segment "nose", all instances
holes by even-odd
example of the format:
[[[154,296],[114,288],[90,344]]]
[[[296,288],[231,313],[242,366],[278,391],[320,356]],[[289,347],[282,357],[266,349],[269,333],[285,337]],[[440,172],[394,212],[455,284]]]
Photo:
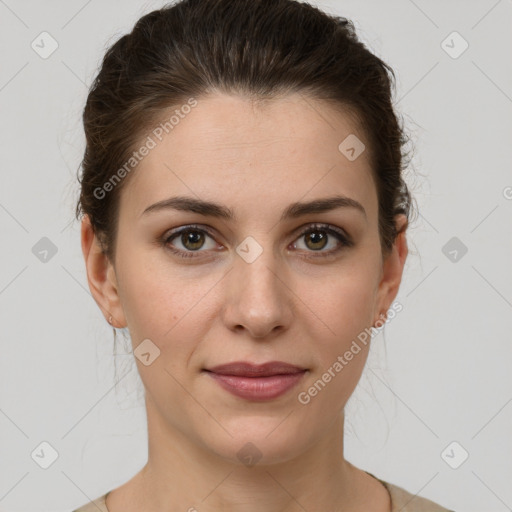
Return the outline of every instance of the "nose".
[[[246,330],[249,335],[255,338],[266,338],[288,329],[292,320],[293,293],[286,282],[286,272],[284,268],[279,269],[270,251],[264,251],[255,261],[248,263],[243,258],[236,256],[233,267],[227,276],[226,297],[222,315],[223,322],[230,330],[237,331]]]

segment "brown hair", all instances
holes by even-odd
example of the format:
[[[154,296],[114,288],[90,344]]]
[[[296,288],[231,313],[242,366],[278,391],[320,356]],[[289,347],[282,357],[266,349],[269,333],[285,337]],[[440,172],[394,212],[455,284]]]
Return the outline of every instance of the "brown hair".
[[[254,99],[272,99],[282,94],[298,92],[310,98],[326,100],[352,114],[362,127],[367,138],[379,203],[379,232],[383,254],[391,249],[397,234],[394,216],[403,212],[409,220],[411,197],[402,175],[407,139],[392,105],[395,78],[393,70],[357,39],[353,23],[345,18],[329,15],[310,5],[293,0],[182,0],[149,13],[139,19],[130,33],[123,36],[109,48],[104,57],[101,68],[91,87],[83,113],[86,147],[81,165],[82,169],[80,198],[76,207],[76,217],[87,214],[107,256],[114,263],[120,192],[131,176],[126,176],[102,198],[97,193],[127,161],[148,130],[161,120],[170,107],[216,91],[233,94],[244,94]]]

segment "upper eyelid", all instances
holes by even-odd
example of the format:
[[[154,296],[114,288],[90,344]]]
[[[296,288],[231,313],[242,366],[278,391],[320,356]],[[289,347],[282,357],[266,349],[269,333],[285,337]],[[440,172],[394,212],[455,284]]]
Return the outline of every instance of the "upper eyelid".
[[[187,225],[170,230],[164,233],[163,240],[169,240],[170,238],[175,237],[187,230],[192,230],[203,231],[208,235],[213,238],[215,235],[214,229],[205,227],[206,226],[191,224],[193,225]]]

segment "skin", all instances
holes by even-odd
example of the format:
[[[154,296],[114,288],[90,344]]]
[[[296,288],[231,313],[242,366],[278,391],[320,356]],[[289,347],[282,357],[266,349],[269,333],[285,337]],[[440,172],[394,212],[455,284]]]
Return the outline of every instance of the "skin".
[[[110,512],[178,510],[285,512],[322,510],[390,512],[390,496],[380,482],[343,459],[344,407],[360,379],[368,354],[370,342],[306,405],[299,403],[297,393],[308,389],[349,348],[353,340],[389,309],[399,289],[407,253],[405,230],[398,235],[390,255],[383,259],[379,242],[376,187],[371,175],[368,149],[351,162],[337,148],[350,133],[366,140],[351,117],[325,103],[296,93],[258,105],[243,97],[218,93],[197,99],[199,104],[141,161],[121,193],[116,261],[111,263],[103,254],[86,215],[82,224],[82,246],[91,293],[107,318],[112,314],[114,327],[129,327],[134,350],[148,337],[161,353],[148,367],[135,358],[145,390],[149,443],[148,463],[130,481],[109,493],[106,504]],[[282,360],[309,370],[296,388],[275,399],[260,403],[236,397],[224,390],[202,369],[237,360],[259,362]],[[142,215],[147,206],[177,195],[218,202],[233,210],[237,220],[226,220],[185,211],[165,210]],[[335,193],[345,195],[362,203],[367,217],[354,208],[341,208],[280,222],[281,213],[290,203],[330,197]],[[346,248],[331,234],[325,247],[300,233],[316,221],[346,230],[355,245]],[[165,247],[157,242],[168,231],[194,223],[212,228],[214,237],[207,235],[195,245],[178,236]],[[234,249],[249,235],[264,249],[255,262],[247,263]],[[236,454],[249,441],[261,452],[261,458],[251,467],[244,465]],[[196,256],[188,259],[172,254],[168,246]],[[405,216],[395,218],[399,229],[407,225]],[[334,257],[321,256],[339,247]]]

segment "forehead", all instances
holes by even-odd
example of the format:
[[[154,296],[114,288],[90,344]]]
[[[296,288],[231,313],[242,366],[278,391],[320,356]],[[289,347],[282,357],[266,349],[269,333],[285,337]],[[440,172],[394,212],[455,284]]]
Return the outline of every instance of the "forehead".
[[[274,206],[280,210],[289,203],[336,194],[346,195],[363,203],[369,217],[376,215],[377,201],[371,170],[368,144],[354,116],[326,102],[295,94],[274,100],[256,102],[244,97],[220,94],[196,98],[197,105],[166,124],[180,106],[175,106],[163,114],[161,124],[156,124],[154,130],[149,132],[153,146],[138,164],[121,196],[121,215],[128,211],[136,219],[149,204],[177,195],[187,195],[223,203],[236,211],[249,213],[268,211]],[[349,158],[354,155],[350,148],[355,147],[357,159]]]

